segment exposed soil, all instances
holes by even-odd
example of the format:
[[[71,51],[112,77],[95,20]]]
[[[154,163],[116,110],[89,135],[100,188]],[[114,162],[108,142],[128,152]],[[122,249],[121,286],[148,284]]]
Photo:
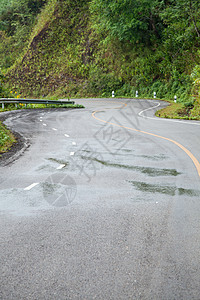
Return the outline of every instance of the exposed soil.
[[[183,108],[181,109],[177,112],[180,117],[188,117],[189,118],[191,111],[191,109],[194,107],[191,107],[187,108]]]

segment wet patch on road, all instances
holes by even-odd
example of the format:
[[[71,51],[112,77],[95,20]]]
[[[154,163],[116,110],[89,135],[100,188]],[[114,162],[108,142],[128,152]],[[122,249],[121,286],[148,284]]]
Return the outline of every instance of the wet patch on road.
[[[134,152],[133,150],[129,149],[116,149],[119,151],[125,152],[129,153]]]
[[[132,156],[137,157],[143,158],[145,159],[155,161],[160,161],[164,160],[168,158],[167,156],[163,154],[155,155],[135,155],[135,154]],[[135,150],[127,149],[116,149],[119,151],[127,153],[131,153],[135,152]]]
[[[70,164],[68,163],[70,162],[59,159],[53,158],[48,158],[49,161],[55,162],[59,164],[64,164],[66,166]]]
[[[51,171],[51,173],[53,169],[54,170],[56,169],[52,166],[46,165],[43,165],[39,166],[36,170],[37,172],[46,171]]]
[[[53,208],[44,198],[42,195],[42,190],[40,184],[30,191],[26,191],[22,188],[8,189],[0,191],[0,215],[6,214],[8,213],[17,216],[33,216],[39,213],[44,212]]]
[[[124,156],[124,152],[126,153],[126,157],[128,154],[130,157],[130,154],[132,158],[142,158],[147,160],[156,161],[162,161],[168,159],[168,157],[167,156],[163,154],[155,155],[136,155],[132,153],[136,150],[126,149],[117,149],[118,152],[119,150],[119,152],[111,154],[114,156]],[[92,151],[85,150],[81,150],[83,151],[81,152],[92,153]],[[121,152],[122,153],[118,153],[120,152]]]
[[[129,181],[136,189],[142,192],[155,193],[157,193],[172,196],[178,195],[181,196],[189,196],[193,197],[200,196],[200,192],[199,190],[187,189],[182,188],[178,188],[174,186],[167,186],[152,184],[148,184],[144,182],[133,181]]]
[[[161,161],[167,159],[167,156],[163,155],[155,155],[151,156],[147,155],[134,155],[137,157],[144,158],[148,160],[157,161]]]
[[[174,196],[176,192],[176,187],[167,186],[163,186],[157,185],[149,184],[142,182],[133,181],[129,181],[136,189],[142,192],[157,193],[163,194],[171,196]]]
[[[181,174],[181,173],[174,169],[163,169],[148,167],[133,166],[115,163],[112,163],[100,160],[95,158],[89,157],[81,156],[82,159],[85,159],[94,161],[99,163],[105,166],[110,167],[119,168],[128,170],[135,171],[145,174],[151,177],[164,176],[177,176]]]
[[[195,196],[200,196],[200,191],[191,189],[178,188],[179,195]]]
[[[76,183],[73,178],[67,175],[63,175],[59,173],[55,173],[47,178],[46,181],[41,184],[41,185],[43,189],[43,195],[45,200],[51,205],[57,207],[62,207],[66,206],[72,202],[75,199],[77,191],[77,187]]]
[[[52,170],[55,170],[55,164],[50,164],[52,165],[47,164],[43,164],[39,166],[39,168],[38,166],[36,170],[37,172],[46,171],[51,171],[52,173]],[[66,168],[67,166],[68,168],[69,162],[64,160],[53,158],[48,158],[47,160],[51,162],[56,163],[56,165],[63,165],[62,169]]]

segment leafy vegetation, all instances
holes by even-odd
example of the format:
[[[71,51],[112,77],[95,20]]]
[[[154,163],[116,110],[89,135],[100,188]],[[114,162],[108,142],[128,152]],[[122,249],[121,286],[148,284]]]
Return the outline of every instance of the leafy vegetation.
[[[20,103],[15,106],[15,104],[5,104],[5,105],[4,109],[0,108],[0,112],[7,111],[22,109],[36,109],[41,108],[39,109],[50,108],[66,108],[71,109],[80,108],[84,108],[84,106],[83,105],[75,104],[58,105],[52,104],[44,105],[46,104],[28,104],[26,105],[22,103]]]
[[[3,126],[1,122],[0,123],[0,153],[3,153],[7,151],[13,144],[14,142],[15,144],[16,140],[12,133],[4,126]]]
[[[0,96],[1,98],[8,97],[8,91],[5,87],[5,77],[1,72],[1,68],[0,71]]]
[[[117,1],[113,0],[33,0],[2,0],[0,6],[0,66],[6,77],[4,81],[4,95],[7,89],[15,90],[24,96],[41,97],[55,97],[110,96],[113,89],[116,96],[122,96],[135,97],[135,91],[139,90],[139,97],[152,97],[155,90],[158,98],[172,100],[176,94],[179,103],[171,107],[179,107],[180,103],[183,111],[176,116],[199,119],[200,63],[200,55],[198,51],[200,44],[200,0],[121,0]]]

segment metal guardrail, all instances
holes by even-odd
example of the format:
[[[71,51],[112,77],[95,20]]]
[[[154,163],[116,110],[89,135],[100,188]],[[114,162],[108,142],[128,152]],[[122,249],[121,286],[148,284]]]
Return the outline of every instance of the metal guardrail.
[[[0,102],[2,105],[2,109],[4,109],[4,104],[7,103],[12,103],[16,105],[21,103],[24,104],[44,104],[49,105],[47,104],[54,105],[60,105],[75,104],[75,102],[73,101],[68,100],[64,99],[54,100],[36,99],[32,99],[16,98],[0,98]]]

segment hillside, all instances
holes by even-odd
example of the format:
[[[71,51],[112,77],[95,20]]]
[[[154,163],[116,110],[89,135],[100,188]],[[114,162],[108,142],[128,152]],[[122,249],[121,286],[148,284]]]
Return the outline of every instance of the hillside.
[[[140,97],[152,97],[155,90],[158,98],[172,99],[177,95],[178,102],[187,103],[183,108],[187,116],[199,117],[200,61],[199,47],[200,43],[200,3],[196,0],[159,1],[155,0],[130,1],[76,0],[53,0],[45,1],[15,0],[3,1],[0,7],[0,66],[6,78],[5,82],[7,89],[16,91],[24,96],[41,97],[53,97],[110,96],[113,89],[117,96],[127,96],[134,97],[137,89]]]

